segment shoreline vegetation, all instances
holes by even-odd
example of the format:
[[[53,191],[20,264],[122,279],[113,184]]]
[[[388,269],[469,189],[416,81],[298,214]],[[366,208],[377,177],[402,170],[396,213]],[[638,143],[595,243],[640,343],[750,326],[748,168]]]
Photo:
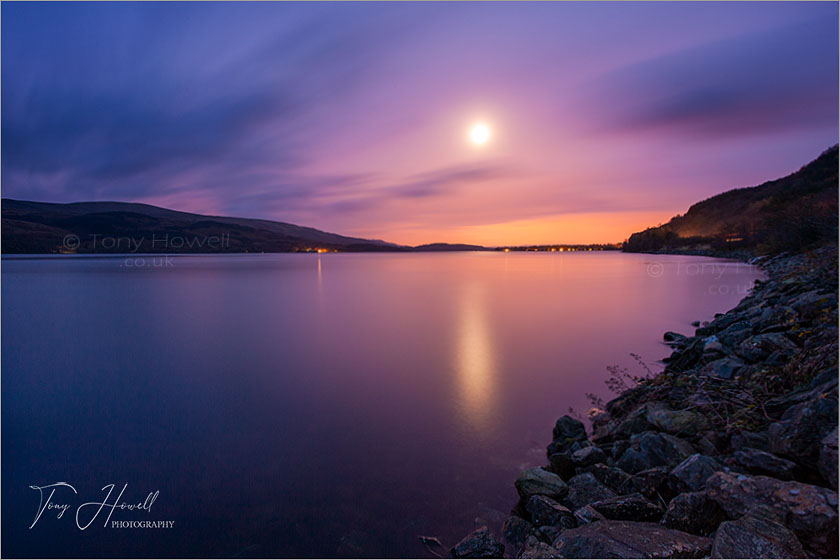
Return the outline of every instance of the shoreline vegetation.
[[[838,547],[838,368],[838,246],[830,244],[810,251],[755,260],[767,275],[735,308],[698,327],[693,337],[668,331],[663,338],[673,350],[662,373],[630,382],[638,382],[602,407],[589,410],[590,433],[578,419],[566,414],[557,421],[547,451],[547,465],[523,471],[514,483],[520,497],[498,539],[484,526],[451,548],[453,558],[686,558],[837,557]]]

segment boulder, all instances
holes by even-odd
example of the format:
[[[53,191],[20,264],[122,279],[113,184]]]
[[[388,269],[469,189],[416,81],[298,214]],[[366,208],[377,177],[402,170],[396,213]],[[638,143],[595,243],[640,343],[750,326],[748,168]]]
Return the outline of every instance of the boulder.
[[[586,467],[598,463],[604,463],[607,459],[606,454],[599,447],[590,446],[592,447],[587,447],[574,452],[571,457],[574,463],[577,468]]]
[[[666,528],[654,523],[604,520],[562,532],[554,543],[554,547],[564,558],[702,558],[710,552],[713,543],[710,539]]]
[[[670,475],[678,491],[691,491],[696,492],[704,489],[706,481],[712,474],[725,468],[720,463],[711,457],[699,454],[694,454],[683,461],[671,471]]]
[[[748,473],[760,475],[764,475],[783,480],[789,480],[793,478],[796,464],[791,461],[784,459],[770,453],[756,449],[750,448],[744,448],[734,453],[733,458],[735,463]]]
[[[586,430],[582,422],[568,415],[565,415],[558,419],[553,430],[553,438],[554,442],[559,442],[559,446],[565,450],[571,447],[573,443],[588,439],[587,438]]]
[[[738,355],[750,362],[758,362],[766,359],[773,354],[777,354],[788,357],[793,355],[799,348],[783,334],[774,332],[753,336],[746,339],[739,345],[737,351]]]
[[[613,458],[620,458],[626,449],[630,447],[630,439],[621,439],[613,442],[610,454]]]
[[[671,331],[666,331],[663,336],[663,340],[671,346],[679,346],[684,345],[688,337],[682,334]]]
[[[727,448],[728,444],[728,438],[722,433],[712,430],[708,430],[698,434],[692,441],[697,450],[705,455],[717,455]]]
[[[765,309],[757,319],[755,327],[757,332],[761,333],[774,332],[779,332],[789,330],[796,322],[797,316],[794,310],[787,306],[774,306]]]
[[[656,501],[662,499],[666,501],[670,499],[673,495],[669,481],[669,469],[666,467],[654,467],[637,473],[629,478],[618,490],[619,494],[623,495],[635,493],[640,493],[650,499]]]
[[[568,440],[558,439],[548,444],[547,449],[547,456],[560,453],[569,454],[573,453],[573,452],[592,445],[591,441],[585,440],[580,440],[569,442]]]
[[[712,359],[723,356],[726,352],[724,345],[720,341],[717,336],[713,336],[709,337],[704,340],[703,359],[705,360]]]
[[[541,559],[546,558],[551,559],[558,558],[562,558],[558,551],[551,546],[532,537],[532,538],[528,540],[521,552],[517,556],[517,558],[528,559]]]
[[[746,448],[752,448],[764,451],[769,451],[770,447],[769,436],[766,432],[755,432],[744,430],[740,430],[732,435],[730,439],[730,447],[734,450]]]
[[[601,514],[607,519],[616,520],[643,521],[658,521],[662,515],[662,509],[639,493],[629,495],[621,496],[595,502],[589,505],[595,510]]]
[[[830,433],[825,436],[821,442],[821,448],[818,463],[818,469],[820,473],[833,489],[837,490],[838,486],[838,429],[836,426]]]
[[[544,525],[536,529],[536,537],[541,541],[545,543],[549,544],[553,543],[562,530],[559,526]]]
[[[804,466],[817,469],[823,438],[837,425],[838,403],[836,395],[823,395],[813,400],[802,403],[787,410],[779,421],[771,424],[768,430],[770,441],[770,452],[790,459]]]
[[[671,331],[666,331],[663,335],[663,340],[666,342],[676,342],[684,340],[688,337],[685,335]]]
[[[593,435],[593,441],[600,443],[604,443],[613,442],[617,440],[624,440],[635,434],[655,429],[647,420],[647,410],[651,403],[646,403],[637,407],[621,418],[621,420],[614,420],[606,425],[600,427]]]
[[[633,474],[652,467],[661,466],[670,466],[678,463],[695,452],[692,446],[687,442],[672,435],[655,432],[646,432],[630,437],[630,447],[626,449],[615,465],[628,473]]]
[[[744,362],[738,359],[730,357],[725,357],[707,363],[700,371],[700,375],[708,377],[714,377],[724,379],[732,379],[740,373],[745,366]]]
[[[611,467],[602,463],[597,463],[583,469],[582,472],[589,472],[599,481],[611,489],[617,492],[630,477],[627,473],[616,467]]]
[[[515,486],[523,502],[527,502],[530,497],[534,495],[542,495],[557,499],[565,497],[569,493],[569,489],[565,482],[556,474],[539,467],[525,470],[520,474],[515,483]]]
[[[696,330],[697,336],[687,340],[685,346],[673,352],[668,361],[667,368],[668,371],[681,372],[691,369],[698,365],[702,357],[704,346],[704,338],[698,338],[702,336],[701,331],[707,334],[713,334],[711,329],[705,329],[701,328]]]
[[[819,290],[813,290],[802,294],[789,303],[790,307],[800,315],[803,319],[810,320],[822,312],[837,307],[837,295],[832,293],[824,294],[819,293]]]
[[[829,367],[817,374],[807,386],[780,396],[769,400],[764,403],[764,408],[771,417],[780,417],[794,407],[823,397],[828,394],[837,395],[838,377],[838,372],[836,367]]]
[[[574,511],[586,505],[599,500],[611,498],[616,496],[615,492],[600,482],[590,473],[582,473],[571,478],[568,482],[568,494],[564,497],[558,500],[561,504]]]
[[[670,410],[662,404],[647,406],[646,421],[657,429],[675,435],[690,437],[709,428],[709,424],[706,418],[701,414],[686,410]]]
[[[573,513],[569,509],[552,499],[545,496],[535,495],[530,498],[525,507],[534,525],[539,526],[547,525],[556,526],[560,526],[563,528],[571,528],[577,525]]]
[[[717,472],[706,481],[709,496],[718,503],[730,518],[735,519],[759,508],[771,511],[790,529],[795,533],[802,544],[816,554],[828,557],[836,557],[838,536],[837,493],[829,489],[793,481],[784,481],[764,476],[739,475]]]
[[[559,476],[564,480],[567,480],[573,476],[574,476],[576,471],[574,462],[568,454],[564,453],[554,453],[549,456],[550,470]]]
[[[596,510],[591,505],[587,505],[574,511],[574,515],[578,525],[582,525],[606,519],[606,517]]]
[[[533,524],[526,520],[516,516],[511,516],[505,522],[503,526],[503,538],[505,542],[507,550],[514,551],[519,551],[523,547],[529,536],[534,535],[536,530]]]
[[[680,494],[670,501],[661,522],[666,527],[694,534],[706,536],[714,532],[718,525],[726,519],[725,514],[718,504],[708,496],[707,492],[691,492]]]
[[[768,519],[751,515],[747,515],[735,521],[728,521],[721,524],[716,533],[711,555],[712,558],[807,558],[806,554],[796,535],[781,524]]]
[[[503,558],[504,546],[494,538],[486,526],[483,526],[467,536],[452,548],[452,554],[454,558]]]
[[[752,334],[752,324],[748,321],[739,321],[733,323],[718,333],[717,336],[718,340],[725,346],[732,348],[736,347]]]

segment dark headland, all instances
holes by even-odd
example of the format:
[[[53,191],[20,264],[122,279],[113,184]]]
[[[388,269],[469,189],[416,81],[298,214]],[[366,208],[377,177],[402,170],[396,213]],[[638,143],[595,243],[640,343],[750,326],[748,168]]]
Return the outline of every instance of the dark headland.
[[[662,373],[651,378],[635,379],[616,398],[589,411],[589,429],[574,416],[562,416],[553,428],[545,465],[523,471],[514,483],[520,497],[499,535],[481,527],[450,549],[455,558],[837,558],[838,549],[838,266],[837,229],[838,162],[836,146],[793,175],[754,188],[733,190],[692,206],[684,216],[632,236],[623,248],[628,251],[705,254],[751,259],[767,274],[735,308],[698,327],[692,336],[665,332],[664,340],[673,350]]]

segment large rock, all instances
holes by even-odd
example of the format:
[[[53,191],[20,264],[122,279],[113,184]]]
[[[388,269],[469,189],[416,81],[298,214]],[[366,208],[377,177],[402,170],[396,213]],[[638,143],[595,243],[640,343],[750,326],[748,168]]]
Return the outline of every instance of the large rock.
[[[452,550],[452,554],[454,558],[503,558],[504,546],[493,537],[485,525],[478,529],[460,541]]]
[[[585,467],[599,463],[604,463],[607,459],[606,453],[597,447],[591,446],[575,451],[571,457],[576,467],[579,468]]]
[[[593,408],[588,411],[587,415],[592,427],[592,432],[590,438],[594,442],[598,442],[600,438],[607,436],[612,426],[612,416],[606,411],[599,408]]]
[[[571,478],[568,482],[568,494],[564,497],[558,500],[561,504],[574,511],[586,505],[596,501],[615,497],[617,495],[609,488],[600,482],[590,473],[582,473]]]
[[[751,515],[747,515],[737,520],[725,522],[721,524],[716,533],[711,555],[712,558],[807,558],[806,554],[796,535],[784,526],[772,520]]]
[[[838,487],[838,429],[836,426],[829,434],[825,436],[821,442],[821,449],[818,464],[818,468],[820,473],[830,486],[836,490]]]
[[[716,336],[721,343],[727,347],[734,348],[741,344],[744,340],[750,336],[752,332],[752,324],[748,321],[739,321],[730,325],[722,331],[718,332]]]
[[[770,453],[756,449],[750,448],[745,448],[734,453],[733,458],[735,463],[746,471],[752,474],[764,475],[783,480],[789,480],[793,478],[796,464],[791,461],[784,459]]]
[[[625,415],[619,420],[612,420],[605,425],[601,425],[597,431],[593,434],[593,441],[600,443],[606,443],[618,440],[626,439],[635,434],[656,429],[656,427],[650,424],[647,419],[648,413],[648,407],[658,403],[646,403],[637,407]]]
[[[589,505],[601,514],[607,519],[616,520],[645,521],[658,521],[662,515],[662,509],[639,493],[629,495],[621,496],[604,500],[600,500]]]
[[[781,481],[770,477],[739,475],[717,472],[706,481],[709,496],[718,503],[730,518],[738,518],[750,512],[760,508],[772,511],[789,528],[796,534],[802,544],[815,553],[827,557],[836,557],[838,533],[837,493],[828,489],[793,481]]]
[[[711,475],[718,471],[723,470],[723,466],[717,461],[711,457],[699,454],[694,454],[683,461],[670,472],[671,476],[676,487],[680,491],[699,491],[704,489],[706,481]]]
[[[630,477],[618,490],[619,495],[635,494],[637,492],[649,499],[657,503],[667,503],[678,493],[668,467],[655,467],[637,473]]]
[[[731,379],[738,375],[745,366],[744,362],[736,358],[729,357],[725,357],[707,363],[700,371],[700,375],[708,377],[714,377],[724,379]]]
[[[650,404],[647,408],[647,413],[646,418],[648,423],[660,430],[674,435],[690,437],[709,428],[709,424],[706,418],[701,414],[686,410],[671,410],[663,405],[654,406]]]
[[[763,310],[762,314],[757,318],[755,327],[757,332],[761,333],[783,331],[789,330],[796,322],[797,316],[794,310],[787,306],[774,306]]]
[[[822,445],[822,440],[831,430],[837,426],[838,406],[837,396],[829,394],[795,406],[787,410],[783,415],[780,421],[771,424],[768,430],[771,444],[771,452],[793,460],[800,464],[813,469],[817,468]]]
[[[704,340],[703,359],[704,361],[721,357],[726,354],[726,349],[717,336],[712,335]]]
[[[789,304],[791,308],[797,312],[802,318],[808,320],[813,318],[821,312],[837,307],[837,295],[832,293],[821,294],[819,290],[813,290],[800,295]]]
[[[630,477],[627,473],[616,467],[611,467],[602,463],[598,463],[582,469],[582,472],[589,472],[600,482],[617,492]]]
[[[705,344],[703,338],[698,338],[701,334],[702,329],[698,329],[697,332],[698,337],[691,338],[687,340],[685,346],[672,353],[668,360],[667,371],[682,372],[691,369],[698,365],[702,357]]]
[[[837,396],[838,388],[838,371],[836,367],[828,367],[815,376],[807,386],[769,400],[763,403],[763,407],[771,417],[780,417],[796,406],[830,395]]]
[[[538,539],[543,542],[547,544],[552,544],[563,529],[559,526],[544,525],[537,528],[535,534]]]
[[[578,420],[568,415],[565,415],[558,419],[553,430],[553,441],[554,449],[559,452],[566,451],[572,448],[574,444],[587,440],[587,435],[584,425]]]
[[[766,359],[772,355],[775,354],[787,357],[792,356],[798,349],[796,345],[782,333],[767,333],[750,337],[741,342],[738,348],[738,354],[745,359],[751,362],[758,362]]]
[[[666,467],[656,467],[638,472],[629,478],[618,490],[619,494],[623,495],[635,493],[640,493],[652,500],[657,501],[661,499],[668,501],[673,495],[672,485],[669,482],[669,469]]]
[[[672,435],[655,432],[645,432],[631,437],[630,442],[630,447],[626,449],[616,463],[616,466],[631,474],[657,466],[668,466],[675,465],[695,452],[693,447],[687,442]]]
[[[680,494],[670,501],[661,522],[666,527],[694,534],[706,536],[714,532],[718,525],[726,519],[724,512],[717,503],[708,496],[707,492],[691,492]]]
[[[604,520],[562,532],[554,543],[554,547],[564,558],[702,558],[710,552],[712,544],[710,539],[666,528],[654,523]]]
[[[517,558],[526,559],[546,559],[562,558],[558,551],[551,546],[533,537],[527,541],[522,551],[517,556]]]
[[[560,526],[563,528],[571,528],[577,525],[574,515],[571,510],[560,504],[554,500],[545,496],[535,495],[530,498],[527,503],[525,508],[529,515],[534,525],[539,526],[547,525],[556,526]]]
[[[569,493],[569,489],[565,482],[556,474],[539,467],[525,470],[520,474],[515,483],[515,486],[523,502],[527,502],[530,497],[536,495],[542,495],[557,499],[563,498]]]
[[[511,516],[505,522],[503,526],[503,537],[506,547],[509,551],[518,551],[522,549],[529,536],[534,535],[536,529],[533,524],[522,518],[515,516]]]
[[[574,476],[576,471],[574,462],[568,454],[564,453],[554,453],[549,456],[550,470],[562,478],[563,480],[567,480],[573,476]]]
[[[769,451],[770,447],[769,436],[766,432],[755,432],[744,430],[740,430],[732,435],[730,439],[730,443],[732,450],[736,450],[746,448],[752,448],[764,451]]]
[[[601,521],[607,519],[590,505],[586,505],[574,512],[575,518],[578,524],[581,525],[592,523],[596,521]]]

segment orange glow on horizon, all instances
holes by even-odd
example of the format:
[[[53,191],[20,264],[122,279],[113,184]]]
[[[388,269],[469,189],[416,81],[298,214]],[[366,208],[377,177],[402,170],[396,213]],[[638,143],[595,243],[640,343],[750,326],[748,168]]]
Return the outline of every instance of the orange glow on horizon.
[[[664,218],[662,212],[625,212],[621,213],[588,213],[555,215],[537,218],[438,230],[412,229],[396,229],[373,232],[355,232],[348,234],[366,237],[373,237],[400,244],[413,246],[429,243],[459,243],[481,245],[489,247],[500,246],[571,244],[621,243],[632,234],[668,220],[673,213]]]

